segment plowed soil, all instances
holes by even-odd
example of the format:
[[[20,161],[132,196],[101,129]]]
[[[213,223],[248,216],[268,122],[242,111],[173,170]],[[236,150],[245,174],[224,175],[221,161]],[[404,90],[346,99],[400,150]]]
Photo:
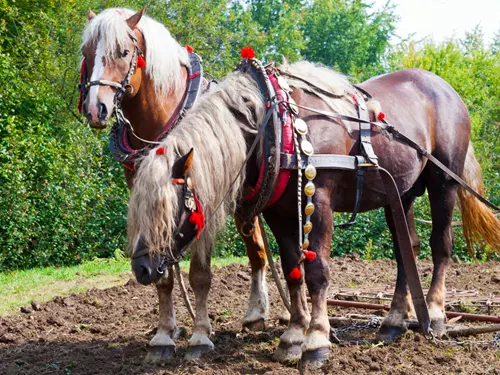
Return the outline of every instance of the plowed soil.
[[[122,286],[104,290],[90,290],[83,294],[55,298],[49,302],[26,307],[23,312],[0,318],[0,374],[250,374],[298,374],[297,366],[285,366],[272,361],[272,354],[285,327],[278,324],[281,307],[278,294],[273,282],[269,279],[271,312],[266,331],[260,333],[242,332],[240,320],[245,313],[250,283],[250,270],[248,266],[233,265],[215,269],[209,305],[214,333],[212,337],[216,350],[198,362],[188,363],[183,360],[188,338],[177,339],[176,360],[171,364],[160,366],[146,365],[142,363],[147,350],[147,343],[153,335],[158,315],[156,294],[154,288],[140,286],[132,279]],[[360,345],[333,345],[329,361],[323,369],[324,374],[500,374],[500,347],[484,344],[471,343],[462,345],[429,342],[420,334],[411,332],[394,344],[386,346],[378,346],[368,341]],[[362,261],[353,257],[332,259],[331,264],[331,285],[338,287],[364,287],[378,285],[393,285],[395,278],[395,263],[391,261]],[[449,269],[447,282],[448,288],[465,289],[477,289],[479,294],[486,296],[500,290],[500,263],[491,262],[479,265],[453,264]],[[191,322],[176,289],[178,325],[191,330]],[[419,267],[423,283],[428,284],[431,271],[430,262],[420,262]],[[472,340],[492,341],[494,335],[490,333],[468,338]],[[371,340],[376,336],[372,329],[361,332],[361,338]],[[341,315],[357,311],[352,309],[334,309],[331,314]],[[357,310],[365,315],[371,312]]]

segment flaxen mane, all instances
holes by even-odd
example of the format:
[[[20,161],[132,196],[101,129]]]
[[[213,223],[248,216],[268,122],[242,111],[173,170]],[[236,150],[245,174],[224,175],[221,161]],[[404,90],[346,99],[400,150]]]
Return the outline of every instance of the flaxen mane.
[[[173,163],[181,156],[189,152],[192,147],[195,151],[191,174],[197,195],[208,217],[223,198],[241,167],[247,155],[247,139],[256,134],[265,114],[265,106],[260,92],[255,82],[249,75],[241,73],[231,73],[216,90],[202,97],[198,103],[172,131],[159,147],[164,147],[167,151],[164,155],[156,155],[155,148],[141,160],[135,180],[129,204],[128,225],[129,243],[134,246],[139,236],[143,237],[151,253],[167,252],[172,247],[178,209],[177,205],[180,187],[173,184],[171,172]],[[286,71],[306,78],[313,84],[334,92],[348,96],[352,89],[347,79],[334,71],[305,62],[301,62],[285,67]],[[202,235],[200,241],[196,241],[192,251],[208,250],[205,245],[210,243],[219,227],[225,223],[225,217],[234,210],[236,201],[241,193],[245,177],[243,172],[235,183],[230,195],[208,224]],[[352,102],[345,99],[324,98],[331,110],[351,114],[355,111]],[[302,82],[290,80],[290,85],[315,94],[315,90]]]
[[[160,23],[144,15],[141,19],[137,27],[142,32],[146,46],[146,72],[154,83],[157,95],[166,95],[172,90],[177,90],[182,84],[182,72],[183,66],[189,66],[189,59],[186,49],[180,46],[167,29]],[[130,29],[125,21],[136,12],[125,8],[113,8],[102,11],[88,23],[83,34],[82,46],[92,42],[99,42],[104,58],[110,60],[118,58],[117,54],[124,49],[126,44],[130,41],[129,35]]]

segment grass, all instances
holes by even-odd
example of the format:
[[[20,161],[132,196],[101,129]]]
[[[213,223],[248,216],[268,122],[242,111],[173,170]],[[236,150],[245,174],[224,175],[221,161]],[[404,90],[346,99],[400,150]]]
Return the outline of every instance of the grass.
[[[107,288],[125,283],[132,276],[129,259],[122,257],[107,259],[97,259],[74,266],[53,268],[49,267],[0,273],[0,317],[19,310],[20,306],[27,306],[33,301],[42,302],[47,301],[56,296],[61,296],[84,292],[91,288]],[[244,264],[248,262],[248,257],[230,257],[221,259],[212,259],[212,266],[221,267],[233,263]],[[181,261],[181,268],[185,270],[189,269],[189,261]]]

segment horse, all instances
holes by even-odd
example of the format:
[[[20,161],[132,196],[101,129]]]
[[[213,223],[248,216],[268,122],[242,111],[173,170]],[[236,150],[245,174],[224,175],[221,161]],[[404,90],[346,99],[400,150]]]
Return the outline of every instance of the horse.
[[[200,263],[199,274],[189,275],[193,285],[199,284],[204,292],[196,296],[197,314],[190,348],[201,346],[198,351],[213,347],[209,339],[211,328],[205,304],[210,286],[210,251],[217,229],[224,225],[225,215],[232,213],[249,181],[254,181],[260,166],[261,146],[247,156],[256,139],[268,107],[255,80],[248,73],[239,71],[229,75],[214,92],[207,94],[159,146],[143,158],[129,201],[128,234],[132,252],[145,251],[150,254],[148,267],[155,268],[167,259],[178,260],[186,247],[199,236],[192,247],[192,255]],[[329,340],[330,327],[327,313],[328,265],[333,227],[333,212],[352,212],[355,203],[356,181],[353,171],[320,169],[314,180],[315,193],[311,199],[316,211],[311,217],[308,250],[315,255],[300,264],[299,235],[299,214],[297,208],[299,196],[306,187],[305,181],[297,193],[298,171],[293,171],[281,198],[262,212],[277,241],[291,301],[291,318],[274,354],[276,360],[287,362],[300,361],[302,370],[320,368],[328,358],[331,344]],[[481,235],[492,248],[500,252],[500,222],[488,208],[465,191],[446,174],[412,148],[380,131],[372,131],[372,144],[380,165],[390,172],[398,188],[409,229],[415,258],[418,253],[420,241],[415,230],[413,201],[427,190],[430,202],[433,226],[430,239],[434,269],[430,288],[426,298],[434,335],[443,335],[445,328],[445,273],[451,258],[453,237],[451,226],[453,209],[458,198],[467,234]],[[449,84],[432,73],[417,69],[407,69],[371,78],[359,86],[375,98],[368,103],[371,120],[380,118],[381,110],[394,127],[424,147],[443,164],[477,190],[482,191],[481,171],[470,141],[470,118],[465,104]],[[300,118],[307,123],[308,136],[316,154],[356,155],[360,152],[358,124],[316,113],[309,108],[356,116],[357,103],[353,98],[357,91],[343,75],[306,61],[280,67],[292,91],[291,96],[300,109]],[[406,331],[405,320],[414,314],[396,235],[395,225],[379,170],[373,169],[366,174],[360,212],[384,208],[387,222],[393,237],[397,269],[397,280],[390,311],[377,332],[377,340],[392,342]],[[203,231],[189,217],[202,209],[209,216]],[[309,291],[312,307],[309,312],[304,285]],[[188,202],[193,199],[198,202],[194,210]]]
[[[90,11],[81,46],[83,55],[82,68],[82,79],[84,72],[90,82],[119,83],[127,79],[128,74],[132,73],[121,104],[124,116],[130,123],[130,129],[126,134],[118,133],[121,142],[122,134],[126,147],[131,154],[149,145],[168,131],[179,109],[179,105],[185,97],[189,79],[188,70],[191,54],[174,39],[166,27],[144,14],[144,9],[138,12],[123,8],[110,8],[97,15]],[[259,225],[256,220],[256,229],[252,236],[243,237],[250,261],[252,272],[251,289],[247,311],[242,322],[243,326],[253,330],[263,329],[269,309],[265,272],[266,258]],[[151,348],[146,360],[152,362],[168,360],[172,353],[154,350],[166,340],[170,343],[166,337],[174,335],[176,325],[172,295],[174,280],[171,272],[166,278],[156,284],[159,300],[159,321],[157,333],[150,342]],[[86,117],[91,127],[101,129],[108,126],[116,107],[116,98],[119,88],[111,84],[95,84],[87,88],[88,92],[81,102],[81,111]],[[151,275],[136,261],[132,266],[140,282],[148,285],[151,281]],[[128,188],[132,190],[135,173],[133,162],[127,164],[121,160],[124,165],[124,172]],[[191,264],[191,272],[196,272],[197,260]],[[144,60],[139,64],[139,56]],[[197,286],[193,285],[196,294]]]

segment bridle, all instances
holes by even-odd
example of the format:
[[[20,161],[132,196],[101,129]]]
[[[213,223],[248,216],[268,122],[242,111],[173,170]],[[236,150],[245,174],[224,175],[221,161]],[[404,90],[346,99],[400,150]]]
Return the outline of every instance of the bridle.
[[[189,221],[196,227],[196,232],[192,239],[185,245],[181,249],[177,255],[174,255],[171,250],[167,253],[160,255],[160,263],[156,270],[158,274],[163,275],[166,269],[171,266],[180,262],[184,257],[186,253],[195,240],[199,239],[201,233],[205,225],[203,210],[199,201],[193,189],[190,177],[184,178],[172,178],[172,183],[183,187],[183,197],[184,205],[191,213]],[[139,251],[134,251],[131,257],[132,260],[140,257],[149,255],[149,248],[147,247]],[[182,237],[183,239],[184,235],[180,229],[183,225],[179,225],[174,234],[174,238]],[[200,220],[192,219],[197,216]]]
[[[143,63],[144,55],[137,43],[137,38],[130,33],[128,35],[134,44],[133,54],[129,65],[129,69],[123,81],[119,82],[107,80],[102,80],[86,81],[88,80],[85,62],[85,59],[82,60],[81,77],[81,82],[78,86],[80,90],[80,101],[78,107],[80,113],[82,113],[82,105],[86,99],[89,91],[92,86],[108,86],[116,89],[117,90],[114,97],[114,102],[116,115],[125,119],[121,106],[122,101],[125,94],[126,93],[132,94],[134,89],[130,83],[132,77],[136,71],[139,59],[142,59]]]

